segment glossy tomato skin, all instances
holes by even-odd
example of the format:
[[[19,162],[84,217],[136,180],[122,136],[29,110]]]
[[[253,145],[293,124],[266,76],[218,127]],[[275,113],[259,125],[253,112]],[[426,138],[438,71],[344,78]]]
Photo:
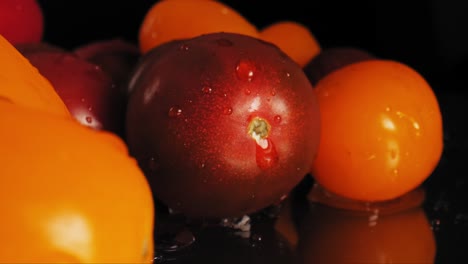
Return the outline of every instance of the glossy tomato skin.
[[[101,40],[88,43],[77,48],[73,52],[75,55],[101,67],[103,71],[107,73],[119,87],[119,91],[126,94],[123,90],[126,85],[129,76],[133,68],[141,56],[138,47],[134,44],[121,39],[109,39],[105,40]]]
[[[374,59],[356,63],[346,66],[329,74],[319,81],[315,89],[320,107],[322,132],[317,157],[314,164],[312,173],[318,183],[331,192],[352,199],[367,201],[378,201],[394,199],[414,189],[430,176],[440,160],[443,148],[442,117],[437,99],[431,87],[419,73],[403,63],[387,60]]]
[[[4,213],[0,221],[0,263],[152,263],[154,254],[153,231],[155,212],[150,188],[142,172],[133,158],[129,157],[125,144],[115,135],[101,131],[95,131],[81,125],[73,120],[9,102],[0,99],[0,123],[9,125],[0,128],[0,154],[2,161],[0,168],[0,211]]]
[[[123,137],[124,125],[124,113],[125,97],[111,77],[100,67],[70,52],[64,51],[39,51],[24,54],[31,64],[36,67],[41,74],[48,79],[75,119],[83,125],[99,130],[104,130],[112,132]]]
[[[129,100],[127,116],[127,139],[131,153],[136,157],[147,176],[157,198],[173,209],[192,217],[221,217],[240,216],[260,209],[279,201],[309,172],[317,149],[319,134],[319,116],[317,102],[311,86],[301,68],[275,46],[254,38],[231,33],[213,33],[187,40],[180,43],[175,42],[163,55],[157,52],[158,58],[151,64],[151,70],[141,71],[140,78],[147,80],[134,88]],[[261,134],[265,137],[257,141],[253,138]]]
[[[44,31],[44,14],[37,0],[2,0],[0,3],[0,35],[3,35],[9,42],[13,44],[35,42],[39,42],[42,40]]]

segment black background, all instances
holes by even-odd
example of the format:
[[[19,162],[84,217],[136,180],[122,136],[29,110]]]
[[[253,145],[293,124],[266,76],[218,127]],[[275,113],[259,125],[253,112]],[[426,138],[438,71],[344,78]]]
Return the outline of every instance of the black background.
[[[468,2],[451,0],[411,1],[352,1],[320,0],[309,1],[291,0],[286,1],[226,0],[224,2],[238,11],[259,28],[280,20],[293,20],[307,25],[323,47],[340,46],[352,46],[365,49],[380,57],[394,59],[408,64],[418,70],[430,81],[440,83],[447,76],[458,77],[462,76],[467,67],[468,53],[468,11]],[[95,40],[118,37],[136,42],[139,27],[147,11],[157,0],[83,1],[39,0],[45,14],[45,40],[67,47],[72,47]]]
[[[468,207],[465,201],[468,197],[467,191],[468,131],[466,125],[468,112],[466,71],[468,66],[468,1],[439,0],[423,1],[341,1],[327,0],[249,1],[224,0],[224,2],[238,11],[259,28],[281,20],[293,20],[307,25],[323,47],[350,46],[365,49],[379,57],[397,60],[406,63],[418,71],[429,81],[439,100],[444,122],[444,152],[440,164],[425,184],[429,191],[425,208],[429,217],[437,223],[437,263],[460,263],[467,260],[468,238]],[[71,49],[80,45],[99,40],[114,38],[122,38],[136,43],[139,28],[146,12],[156,0],[84,1],[40,0],[45,16],[45,41]]]

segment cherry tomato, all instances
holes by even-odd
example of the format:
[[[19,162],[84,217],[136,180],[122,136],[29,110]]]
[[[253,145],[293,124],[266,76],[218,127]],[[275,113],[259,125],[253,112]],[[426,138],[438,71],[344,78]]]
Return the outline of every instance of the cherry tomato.
[[[32,42],[39,42],[42,40],[44,29],[44,21],[42,9],[36,0],[2,0],[0,3],[0,35],[2,35],[9,41],[14,44]]]
[[[145,172],[157,198],[174,210],[191,217],[206,217],[210,218],[236,217],[251,213],[281,201],[310,170],[317,149],[319,133],[319,118],[318,107],[313,89],[301,68],[275,46],[245,35],[230,33],[212,33],[157,48],[146,54],[135,71],[136,76],[131,81],[132,85],[127,114],[127,141],[131,152]]]
[[[238,12],[229,6],[221,2],[217,1],[183,0],[185,1],[160,1],[155,4],[149,9],[144,18],[139,31],[139,43],[141,51],[144,53],[152,48],[169,41],[194,37],[202,34],[220,32],[226,32],[237,33],[251,36],[258,37],[258,32],[257,28]]]
[[[125,144],[113,134],[90,129],[69,118],[65,118],[12,103],[0,99],[0,121],[3,125],[0,131],[0,155],[1,159],[0,174],[0,210],[2,214],[0,221],[0,263],[151,263],[153,255],[153,233],[154,207],[150,189],[146,180],[134,159],[129,157]]]
[[[6,39],[0,33],[0,97],[4,97],[16,104],[33,108],[37,110],[52,113],[66,117],[72,117],[65,104],[56,92],[54,88],[45,77],[38,73],[38,70]]]
[[[346,66],[331,73],[318,82],[315,90],[318,98],[321,116],[321,137],[318,153],[313,168],[313,174],[318,183],[333,193],[352,199],[373,201],[393,199],[417,187],[430,175],[437,165],[443,148],[442,118],[437,99],[430,86],[418,72],[403,63],[387,60],[368,60]]]
[[[320,53],[321,47],[317,39],[305,25],[295,21],[282,21],[273,23],[264,28],[260,32],[260,38],[276,45],[293,59],[297,63],[302,67],[303,67],[312,59]]]

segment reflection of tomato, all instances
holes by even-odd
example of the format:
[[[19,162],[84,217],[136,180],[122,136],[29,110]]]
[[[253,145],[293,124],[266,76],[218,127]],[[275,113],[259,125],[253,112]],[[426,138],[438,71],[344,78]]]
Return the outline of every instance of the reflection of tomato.
[[[317,204],[313,204],[311,209],[302,221],[298,229],[299,238],[297,250],[302,264],[360,263],[434,263],[436,248],[435,239],[424,211],[419,207],[382,216],[378,211],[365,213],[338,209]]]
[[[47,263],[58,262],[109,263],[126,262],[124,263],[150,262],[153,255],[153,208],[151,192],[144,176],[133,159],[129,158],[124,144],[114,135],[95,131],[83,126],[71,119],[65,119],[13,104],[8,100],[0,100],[0,122],[3,126],[0,130],[0,210],[2,214],[0,221],[0,263]]]
[[[332,192],[351,199],[373,201],[393,199],[417,187],[432,173],[440,158],[443,145],[442,124],[441,115],[437,100],[430,86],[416,71],[401,63],[383,60],[370,60],[349,65],[331,73],[316,84],[316,91],[321,113],[321,139],[318,154],[313,167],[313,174],[316,180],[327,189]]]

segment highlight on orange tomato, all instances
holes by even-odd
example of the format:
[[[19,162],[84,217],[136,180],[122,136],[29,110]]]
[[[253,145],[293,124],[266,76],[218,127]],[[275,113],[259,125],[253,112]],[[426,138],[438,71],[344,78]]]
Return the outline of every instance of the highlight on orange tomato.
[[[258,37],[258,29],[241,14],[229,6],[219,1],[206,1],[194,0],[176,1],[158,1],[148,10],[143,20],[139,30],[139,44],[141,52],[145,53],[151,49],[164,43],[169,41],[189,38],[208,33],[224,32],[244,34],[249,36]]]
[[[4,124],[0,130],[0,209],[2,213],[0,220],[0,263],[69,263],[73,262],[88,263],[151,263],[153,256],[153,230],[154,212],[151,192],[144,176],[134,160],[128,156],[127,149],[123,142],[113,134],[90,129],[71,119],[66,119],[14,104],[8,100],[0,100],[0,123]]]
[[[0,35],[0,95],[19,105],[26,106],[41,111],[71,118],[69,111],[48,80],[43,77],[30,63],[10,42]]]
[[[319,41],[305,25],[295,21],[289,21],[285,20],[270,24],[270,25],[260,30],[259,34],[260,38],[276,45],[302,67],[306,66],[311,60],[321,52],[321,47]]]
[[[375,59],[356,63],[346,66],[327,75],[317,83],[315,90],[319,104],[321,123],[321,136],[318,153],[312,169],[312,173],[316,181],[329,191],[347,198],[366,201],[380,201],[393,199],[414,189],[424,182],[438,165],[443,149],[443,135],[442,118],[437,98],[427,81],[412,67],[396,61]]]

